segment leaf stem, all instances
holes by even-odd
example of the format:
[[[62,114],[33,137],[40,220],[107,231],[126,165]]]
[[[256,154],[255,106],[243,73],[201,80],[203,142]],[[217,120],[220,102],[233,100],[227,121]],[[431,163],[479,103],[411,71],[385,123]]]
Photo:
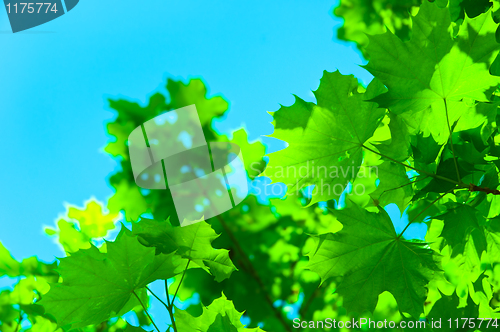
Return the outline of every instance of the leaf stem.
[[[430,176],[425,176],[425,177],[418,179],[414,181],[411,181],[411,179],[409,179],[409,182],[397,187],[385,190],[380,196],[381,197],[386,193],[390,191],[400,189],[408,185],[412,185],[413,184],[427,179]]]
[[[391,161],[418,172],[420,174],[424,174],[434,178],[442,180],[451,183],[455,184],[459,184],[460,183],[456,181],[427,171],[416,168],[387,156],[377,151],[367,147],[365,145],[361,145],[363,148]]]
[[[455,168],[457,174],[457,178],[459,183],[462,183],[459,170],[458,165],[457,159],[454,150],[453,141],[452,136],[453,132],[451,128],[448,114],[448,110],[446,98],[443,98],[445,108],[447,123],[449,131],[449,136],[450,134],[449,140],[453,157]]]
[[[191,259],[189,259],[186,265],[186,267],[183,272],[183,274],[179,283],[172,299],[172,306],[174,302],[178,292],[181,286],[183,280],[185,276],[189,266]],[[168,291],[167,292],[168,294]]]
[[[168,309],[169,307],[166,303],[153,292],[150,288],[146,286],[146,289],[159,301]]]
[[[178,332],[175,321],[173,311],[173,300],[171,303],[169,294],[168,283],[166,279],[165,282],[165,288],[168,306],[167,305],[167,310],[168,310],[174,332]]]
[[[453,188],[442,194],[433,201],[426,207],[415,216],[406,226],[403,230],[398,236],[397,239],[400,239],[405,232],[414,221],[423,213],[433,205],[446,195],[454,190],[456,188]]]
[[[158,332],[160,332],[159,328],[158,328],[150,315],[147,310],[147,309],[139,297],[136,293],[135,291],[132,291],[133,294],[137,299],[141,305],[144,311],[149,319],[150,320],[157,331]]]
[[[23,319],[23,314],[21,310],[20,309],[19,320],[16,327],[15,332],[18,332],[21,326]]]

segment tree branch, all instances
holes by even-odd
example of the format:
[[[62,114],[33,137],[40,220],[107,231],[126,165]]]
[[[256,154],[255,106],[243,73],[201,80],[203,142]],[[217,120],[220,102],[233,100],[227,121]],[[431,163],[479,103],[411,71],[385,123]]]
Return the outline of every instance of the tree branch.
[[[500,195],[500,190],[487,188],[480,187],[471,183],[470,182],[468,189],[469,191],[473,192],[477,192],[477,191],[486,193],[487,194]]]
[[[273,312],[276,317],[280,322],[286,331],[291,332],[290,324],[286,322],[281,312],[274,305],[274,303],[268,293],[267,288],[258,274],[249,258],[248,257],[241,247],[238,241],[224,220],[220,215],[215,216],[220,222],[225,231],[234,245],[239,254],[243,260],[246,268],[252,277],[257,283],[261,289],[264,297],[266,301],[271,308]]]
[[[159,328],[156,325],[152,318],[148,312],[146,307],[145,306],[142,302],[138,295],[137,295],[135,291],[132,291],[133,294],[137,299],[141,305],[144,311],[151,322],[157,331],[158,332],[160,332]]]

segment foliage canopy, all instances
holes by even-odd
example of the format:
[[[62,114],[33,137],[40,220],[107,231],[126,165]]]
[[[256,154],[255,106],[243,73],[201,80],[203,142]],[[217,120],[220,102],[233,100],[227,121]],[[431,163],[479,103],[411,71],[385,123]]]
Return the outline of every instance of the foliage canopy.
[[[140,332],[142,328],[129,325],[130,315],[144,328],[179,331],[292,331],[294,317],[306,321],[330,319],[345,320],[364,318],[393,321],[468,318],[500,318],[500,158],[498,116],[500,75],[498,1],[446,1],[342,0],[334,12],[346,20],[338,37],[355,42],[369,61],[365,67],[375,77],[366,88],[351,75],[325,71],[312,103],[297,97],[292,106],[283,106],[273,114],[274,137],[288,143],[287,148],[269,154],[266,167],[265,148],[260,142],[250,142],[244,129],[225,135],[215,131],[211,120],[223,117],[229,105],[221,96],[210,96],[202,80],[167,81],[167,96],[156,92],[145,106],[124,100],[109,100],[118,116],[106,126],[111,137],[105,149],[121,166],[108,180],[115,191],[105,206],[92,199],[82,208],[71,207],[54,228],[45,231],[63,246],[68,256],[48,265],[32,257],[18,262],[0,243],[0,276],[20,279],[13,288],[0,291],[0,332],[37,331]],[[163,112],[196,103],[207,141],[234,142],[242,148],[249,182],[257,184],[259,174],[287,185],[287,197],[263,199],[254,191],[239,206],[216,217],[185,227],[180,227],[169,191],[142,190],[134,184],[126,140],[132,130]],[[151,301],[164,305],[172,325],[156,326],[148,308]],[[151,291],[151,282],[165,280],[166,298]],[[427,232],[419,238],[415,226],[423,225]],[[115,241],[101,241],[119,229]],[[471,330],[489,330],[475,325]]]

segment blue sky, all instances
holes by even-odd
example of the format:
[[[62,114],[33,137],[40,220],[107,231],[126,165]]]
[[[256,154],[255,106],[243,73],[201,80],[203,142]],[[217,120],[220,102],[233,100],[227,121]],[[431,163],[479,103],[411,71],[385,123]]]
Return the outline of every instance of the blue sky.
[[[105,123],[114,116],[107,106],[106,99],[123,97],[143,103],[154,91],[162,91],[166,78],[183,79],[200,76],[207,82],[211,93],[224,95],[230,102],[230,112],[224,122],[217,124],[217,128],[227,132],[245,125],[252,140],[272,133],[271,116],[266,112],[278,110],[279,104],[288,105],[293,103],[292,93],[309,100],[313,99],[311,91],[318,87],[323,70],[333,71],[338,69],[344,74],[354,74],[368,84],[371,75],[358,65],[364,62],[352,45],[336,41],[334,30],[342,21],[332,18],[331,11],[336,2],[322,0],[310,1],[191,1],[151,0],[147,2],[85,0],[67,14],[51,22],[24,32],[12,35],[5,10],[0,9],[0,42],[2,53],[0,64],[2,106],[0,111],[2,160],[0,167],[0,241],[19,259],[38,254],[42,259],[51,260],[62,253],[52,240],[43,235],[44,225],[52,225],[59,214],[65,211],[65,202],[81,206],[91,195],[103,201],[112,194],[106,180],[117,164],[101,150],[106,142]]]

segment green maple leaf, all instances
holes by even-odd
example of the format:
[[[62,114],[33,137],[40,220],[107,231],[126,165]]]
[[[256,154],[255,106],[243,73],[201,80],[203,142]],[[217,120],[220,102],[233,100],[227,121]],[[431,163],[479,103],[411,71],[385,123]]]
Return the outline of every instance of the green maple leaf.
[[[459,327],[463,324],[462,318],[477,318],[479,314],[478,308],[470,298],[468,300],[468,306],[459,308],[460,305],[458,296],[454,292],[450,297],[440,293],[442,297],[435,303],[427,316],[427,320],[430,322],[436,322],[441,321],[441,327],[429,330],[436,331],[466,331],[468,326],[464,329],[457,329],[455,324],[450,325],[447,319],[451,319],[454,324],[457,317],[460,322]]]
[[[441,149],[441,145],[440,145],[434,140],[432,136],[425,136],[421,134],[418,134],[412,137],[412,149],[413,157],[415,165],[419,166],[419,164],[426,165],[435,163]]]
[[[391,203],[395,203],[403,214],[413,194],[411,183],[406,172],[406,168],[399,164],[388,162],[387,161],[376,167],[380,182],[376,190],[369,195],[378,201],[381,206],[385,206]]]
[[[476,208],[464,204],[448,203],[448,210],[444,213],[432,218],[431,227],[427,233],[426,238],[431,244],[432,248],[440,252],[442,258],[441,264],[447,278],[456,288],[458,293],[465,291],[469,288],[469,284],[477,279],[484,271],[484,264],[486,257],[490,257],[490,262],[494,264],[499,261],[496,255],[498,243],[495,243],[495,233],[491,227],[494,223],[494,221],[487,223]]]
[[[50,236],[57,236],[57,240],[62,246],[67,253],[72,253],[76,252],[81,249],[87,249],[91,246],[90,239],[77,229],[74,223],[68,221],[64,219],[61,219],[56,222],[57,228],[55,229],[49,227],[45,229],[45,233]]]
[[[391,134],[391,139],[386,142],[382,142],[382,144],[377,144],[375,145],[378,151],[385,155],[385,156],[396,160],[402,162],[408,159],[410,155],[410,137],[408,129],[406,124],[401,117],[391,112],[389,115],[390,119],[389,127]]]
[[[487,245],[488,247],[487,251],[490,258],[490,261],[498,263],[500,262],[500,217],[496,217],[488,220],[486,230]]]
[[[20,263],[13,258],[10,253],[4,246],[0,241],[0,277],[7,276],[12,277],[16,277],[20,275],[20,271],[21,267]]]
[[[92,199],[86,203],[84,209],[71,206],[68,210],[68,218],[77,220],[81,230],[88,238],[98,238],[106,236],[109,230],[115,229],[114,221],[118,215],[117,213],[104,213],[102,204],[94,199]]]
[[[166,97],[159,93],[155,93],[150,97],[147,105],[143,107],[136,103],[125,100],[109,100],[110,107],[118,112],[118,116],[114,123],[120,124],[124,130],[129,128],[129,123],[131,122],[138,125],[152,118],[167,109]],[[124,133],[127,137],[131,133],[125,131]],[[134,128],[131,128],[132,131]],[[112,131],[110,131],[111,135]]]
[[[36,316],[30,319],[32,323],[31,328],[27,331],[34,332],[61,332],[65,331],[59,328],[58,328],[57,324],[53,322],[46,318],[40,316]]]
[[[438,219],[443,221],[444,225],[441,235],[445,240],[446,244],[450,245],[452,249],[452,256],[456,256],[458,254],[462,254],[465,252],[466,244],[472,241],[479,257],[483,251],[486,251],[487,243],[484,227],[480,225],[479,221],[476,215],[476,209],[468,205],[459,205],[458,207],[449,210],[445,213],[439,216],[434,217],[434,219]]]
[[[129,135],[135,128],[143,123],[168,109],[165,96],[159,93],[156,93],[151,96],[147,105],[143,107],[136,103],[125,100],[109,100],[110,107],[118,112],[118,116],[114,121],[107,124],[107,131],[115,140],[108,142],[108,143],[104,150],[108,153],[115,157],[120,157],[124,160],[128,161],[129,157],[128,152],[127,140]]]
[[[451,0],[449,2],[451,18],[454,21],[465,18],[465,12],[470,17],[474,17],[480,15],[480,14],[488,11],[492,7],[492,3],[487,0]],[[447,1],[443,1],[445,5]]]
[[[67,217],[71,220],[62,219],[58,220],[56,229],[49,227],[45,229],[45,233],[50,236],[57,236],[57,240],[63,247],[66,252],[71,253],[78,251],[80,249],[88,249],[90,246],[90,240],[97,238],[101,238],[107,235],[108,231],[115,228],[114,221],[118,215],[117,213],[104,213],[102,204],[93,199],[88,201],[83,209],[72,206],[68,208]],[[76,220],[79,227],[77,228],[74,220]]]
[[[499,102],[498,101],[491,103],[477,103],[465,113],[461,117],[454,129],[455,132],[462,132],[461,134],[466,135],[468,139],[472,141],[478,150],[479,151],[483,151],[482,147],[487,144],[488,139],[494,131],[494,127],[496,127],[496,118]],[[475,128],[472,130],[469,128]]]
[[[367,311],[374,312],[379,294],[388,291],[395,297],[400,311],[409,313],[416,319],[423,311],[423,306],[426,296],[426,291],[425,287],[437,269],[434,259],[432,250],[427,247],[425,243],[406,241],[398,236],[390,219],[386,212],[382,210],[378,213],[370,213],[354,204],[348,209],[332,211],[343,225],[343,229],[337,233],[329,233],[315,237],[317,246],[309,255],[310,259],[308,267],[319,274],[323,282],[332,277],[344,277],[335,290],[344,297],[343,306],[350,312],[357,312],[361,314]]]
[[[438,219],[432,219],[429,230],[427,231],[426,238],[431,248],[438,252],[440,256],[440,265],[444,273],[443,274],[449,284],[456,293],[460,295],[462,300],[461,306],[467,298],[468,289],[471,283],[478,279],[483,272],[483,268],[481,260],[482,255],[482,250],[477,250],[485,245],[481,242],[485,241],[474,234],[468,236],[467,241],[453,248],[451,244],[442,236],[444,225],[443,221]],[[464,215],[464,218],[468,216]]]
[[[7,323],[14,322],[19,316],[19,311],[17,310],[12,306],[11,293],[9,290],[4,290],[0,292],[0,322]]]
[[[144,328],[134,326],[127,324],[126,329],[125,327],[124,332],[146,332],[146,330],[142,329]]]
[[[223,293],[222,296],[214,301],[208,306],[203,308],[203,313],[197,317],[192,316],[187,311],[176,310],[175,315],[175,320],[179,331],[219,332],[245,332],[243,331],[265,332],[259,328],[246,329],[240,320],[242,314],[236,310],[232,302],[228,300]]]
[[[214,96],[207,99],[207,88],[201,79],[191,79],[186,85],[181,81],[176,81],[169,79],[166,87],[170,95],[169,107],[172,109],[176,109],[194,104],[195,103],[202,126],[209,125],[214,118],[223,115],[228,109],[228,103],[222,96]]]
[[[338,72],[330,73],[325,71],[318,88],[314,93],[317,100],[317,105],[303,100],[297,97],[295,103],[289,107],[282,107],[273,114],[275,130],[271,137],[286,141],[289,146],[283,150],[269,154],[270,161],[263,175],[270,177],[275,182],[282,182],[286,184],[288,189],[288,194],[292,195],[301,188],[311,185],[316,185],[317,190],[309,204],[338,197],[349,181],[354,180],[363,158],[362,145],[372,136],[386,110],[378,108],[376,104],[364,100],[381,92],[383,88],[376,81],[369,85],[365,94],[359,93],[357,80],[352,76],[344,76]]]
[[[47,292],[49,287],[48,283],[43,280],[43,278],[35,278],[33,275],[28,277],[20,280],[15,286],[11,294],[11,298],[12,304],[17,304],[23,306],[33,304],[34,300],[38,298],[37,294],[34,292],[36,291],[43,294],[43,293]]]
[[[177,226],[172,226],[169,220],[163,222],[145,218],[141,218],[139,222],[133,224],[133,233],[138,236],[142,243],[147,246],[155,247],[158,253],[169,254],[176,251],[183,257],[189,259],[197,265],[209,271],[215,276],[215,280],[219,282],[230,277],[232,273],[236,268],[229,257],[229,251],[224,249],[214,249],[211,244],[218,236],[208,223],[203,221],[183,227]]]
[[[28,276],[26,277],[34,276],[46,278],[46,279],[57,278],[57,274],[53,270],[57,267],[57,263],[48,264],[40,261],[37,257],[31,257],[24,259],[20,262],[16,260],[4,246],[0,241],[0,278],[5,276],[13,278],[17,278],[21,276]]]
[[[429,182],[425,187],[419,190],[415,196],[414,199],[420,198],[425,196],[428,192],[442,193],[446,192],[456,187],[456,185],[459,181],[453,158],[449,158],[441,161],[437,167],[435,174],[442,178],[432,178]],[[464,167],[471,165],[464,161],[458,161],[458,169],[461,177],[464,178],[472,173]],[[443,179],[448,179],[455,182],[454,183]]]
[[[157,93],[150,97],[148,104],[143,107],[137,103],[124,100],[109,100],[110,107],[118,112],[118,116],[114,121],[107,124],[107,131],[113,139],[109,141],[104,150],[108,153],[115,157],[119,157],[126,162],[129,158],[127,143],[128,135],[138,126],[160,114],[170,110],[175,109],[194,104],[196,105],[202,127],[210,126],[212,119],[223,115],[228,110],[228,102],[224,100],[221,96],[208,97],[208,93],[207,88],[201,79],[194,79],[190,80],[186,83],[179,81],[168,79],[166,86],[170,99],[167,104],[165,95]],[[205,134],[213,137],[213,135],[208,128],[204,128]]]
[[[266,148],[260,141],[256,141],[251,143],[248,142],[248,134],[243,128],[233,132],[233,138],[229,141],[236,144],[240,147],[244,161],[244,165],[247,172],[248,176],[252,179],[259,175],[263,171],[265,167],[265,162],[263,158],[265,154]]]
[[[410,16],[411,9],[420,5],[420,0],[341,0],[339,6],[334,10],[334,14],[344,19],[344,25],[338,29],[337,36],[342,40],[355,41],[361,50],[368,44],[368,35],[378,34],[386,31],[386,27],[401,38],[406,40],[409,36],[411,23]],[[365,56],[367,52],[363,52]]]
[[[101,253],[94,245],[89,249],[81,250],[70,256],[61,260],[58,270],[62,278],[62,283],[51,284],[51,289],[43,298],[40,304],[44,306],[45,310],[56,318],[59,326],[83,327],[92,324],[98,324],[112,317],[126,312],[139,304],[136,297],[140,297],[142,289],[152,282],[159,279],[168,279],[182,272],[188,261],[174,254],[164,255],[166,254],[155,255],[155,250],[141,245],[136,237],[131,235],[127,228],[123,227],[115,242],[107,242],[107,253]]]
[[[121,124],[116,122],[108,123],[107,126],[107,131],[109,135],[115,137],[114,141],[109,142],[103,150],[108,153],[114,157],[120,157],[126,160],[129,158],[128,151],[127,141],[130,134],[137,126],[131,121],[123,122],[125,123]]]
[[[471,19],[466,17],[455,39],[453,35],[453,28],[448,8],[440,8],[435,4],[424,1],[418,13],[413,19],[412,38],[405,43],[389,31],[381,35],[370,36],[370,42],[367,50],[370,55],[370,62],[364,67],[384,83],[389,91],[373,99],[397,113],[411,112],[413,114],[428,110],[427,117],[433,116],[433,123],[427,123],[435,137],[443,136],[438,141],[445,141],[448,137],[447,121],[454,123],[469,108],[461,101],[465,98],[481,101],[489,101],[491,89],[499,84],[499,78],[491,75],[489,69],[500,47],[495,38],[496,25],[490,11]]]
[[[148,205],[144,196],[142,195],[140,190],[135,183],[131,183],[125,180],[121,180],[119,183],[115,184],[115,194],[109,199],[108,204],[108,208],[112,214],[118,212],[125,211],[125,216],[127,220],[135,220],[139,219],[140,215],[148,211]]]
[[[235,325],[233,325],[228,316],[222,316],[221,314],[217,314],[215,321],[211,324],[207,332],[238,332],[238,330]]]

